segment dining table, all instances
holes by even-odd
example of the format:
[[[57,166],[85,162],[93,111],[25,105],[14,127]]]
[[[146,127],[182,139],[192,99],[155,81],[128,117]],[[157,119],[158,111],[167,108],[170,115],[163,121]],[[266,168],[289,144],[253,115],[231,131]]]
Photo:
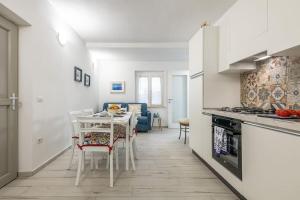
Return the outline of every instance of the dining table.
[[[113,124],[117,124],[122,125],[126,127],[125,147],[125,164],[126,170],[129,170],[129,144],[130,130],[132,130],[132,128],[130,124],[130,120],[132,116],[132,112],[123,112],[125,113],[113,114]],[[101,117],[102,113],[96,113],[91,116],[95,117]]]

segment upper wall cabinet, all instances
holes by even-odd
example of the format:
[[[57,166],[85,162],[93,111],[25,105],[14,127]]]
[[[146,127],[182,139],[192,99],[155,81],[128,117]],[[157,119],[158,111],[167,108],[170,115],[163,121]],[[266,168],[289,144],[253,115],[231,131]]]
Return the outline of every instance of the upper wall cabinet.
[[[203,29],[201,29],[190,39],[189,44],[189,66],[190,74],[191,76],[198,73],[203,71]]]
[[[228,12],[229,18],[230,18],[229,22],[230,32],[230,51],[229,62],[234,63],[249,57],[267,50],[267,34],[268,18],[267,14],[268,8],[268,0],[238,0]],[[227,33],[221,33],[224,34],[229,34]]]
[[[300,0],[269,0],[268,5],[269,32],[268,35],[268,53],[271,55],[275,54],[276,55],[300,55],[299,47],[300,45],[300,28],[299,24],[300,14],[299,10],[300,6]]]
[[[230,19],[228,14],[225,14],[220,20],[218,24],[219,26],[219,72],[223,72],[229,70],[230,68],[229,58],[230,56]]]
[[[204,71],[205,67],[213,67],[217,68],[218,64],[218,28],[216,27],[204,27],[206,28],[201,28],[191,39],[189,42],[189,66],[190,74],[191,76]]]

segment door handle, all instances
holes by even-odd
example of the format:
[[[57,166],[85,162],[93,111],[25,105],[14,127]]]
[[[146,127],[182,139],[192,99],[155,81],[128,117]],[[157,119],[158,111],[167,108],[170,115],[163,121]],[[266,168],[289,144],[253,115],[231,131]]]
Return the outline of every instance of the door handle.
[[[168,103],[170,103],[175,99],[168,99]]]
[[[11,97],[9,98],[11,101],[11,108],[13,111],[16,110],[16,102],[18,98],[19,97],[16,97],[15,93],[12,93]]]

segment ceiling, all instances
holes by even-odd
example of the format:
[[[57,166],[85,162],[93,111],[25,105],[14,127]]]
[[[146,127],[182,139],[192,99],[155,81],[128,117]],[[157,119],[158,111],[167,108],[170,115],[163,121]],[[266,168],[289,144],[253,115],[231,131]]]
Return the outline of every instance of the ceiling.
[[[175,62],[183,62],[187,61],[188,57],[188,53],[186,48],[89,48],[93,58],[98,59],[104,61],[145,61],[166,62],[170,61]]]
[[[49,0],[58,10],[62,16],[86,42],[116,43],[157,42],[187,42],[195,32],[200,28],[201,24],[205,21],[212,23],[216,21],[236,0]]]

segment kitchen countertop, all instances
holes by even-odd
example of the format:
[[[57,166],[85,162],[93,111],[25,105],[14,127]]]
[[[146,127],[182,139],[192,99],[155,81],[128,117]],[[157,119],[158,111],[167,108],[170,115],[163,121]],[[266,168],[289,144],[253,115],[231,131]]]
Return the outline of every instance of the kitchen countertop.
[[[220,111],[216,109],[203,109],[203,114],[211,114],[223,116],[241,120],[245,122],[256,124],[258,125],[270,127],[274,129],[279,129],[277,130],[283,129],[289,131],[295,132],[295,134],[300,135],[300,120],[298,119],[293,120],[289,119],[275,119],[269,118],[259,117],[255,114],[245,114],[229,112],[224,111]]]

